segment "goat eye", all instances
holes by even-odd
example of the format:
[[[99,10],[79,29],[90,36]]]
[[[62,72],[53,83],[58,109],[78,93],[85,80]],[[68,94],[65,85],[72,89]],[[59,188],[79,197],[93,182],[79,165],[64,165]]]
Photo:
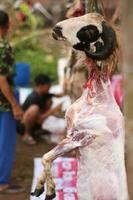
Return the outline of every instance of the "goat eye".
[[[99,51],[103,48],[103,44],[100,42],[96,42],[95,45],[97,51]]]

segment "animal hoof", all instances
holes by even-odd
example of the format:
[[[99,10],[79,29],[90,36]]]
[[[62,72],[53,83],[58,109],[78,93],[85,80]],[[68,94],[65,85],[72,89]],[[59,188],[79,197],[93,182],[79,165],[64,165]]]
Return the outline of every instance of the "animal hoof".
[[[56,196],[56,194],[54,193],[51,195],[46,195],[46,196],[45,200],[51,200],[55,198]]]
[[[39,197],[44,191],[44,187],[43,187],[39,189],[35,189],[35,191],[30,194],[33,196]]]

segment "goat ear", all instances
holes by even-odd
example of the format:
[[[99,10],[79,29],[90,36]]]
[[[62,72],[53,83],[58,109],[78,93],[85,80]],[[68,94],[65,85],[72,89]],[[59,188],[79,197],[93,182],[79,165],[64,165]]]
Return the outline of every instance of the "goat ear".
[[[83,42],[89,43],[94,42],[100,37],[100,34],[96,26],[92,25],[87,25],[89,26],[86,26],[79,30],[81,31],[78,31],[77,36],[80,41]]]

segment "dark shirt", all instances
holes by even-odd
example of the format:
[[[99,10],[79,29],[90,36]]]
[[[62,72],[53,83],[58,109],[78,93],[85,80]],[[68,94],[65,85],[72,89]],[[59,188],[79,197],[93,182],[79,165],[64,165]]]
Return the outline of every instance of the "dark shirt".
[[[23,105],[22,106],[23,110],[26,111],[29,107],[33,105],[37,105],[40,109],[41,111],[45,110],[47,99],[53,97],[51,96],[55,96],[52,94],[47,93],[49,94],[43,94],[45,95],[41,96],[35,91],[33,91],[26,99]]]
[[[13,77],[15,74],[14,56],[14,55],[12,51],[12,49],[8,42],[4,40],[0,40],[0,75],[4,76],[6,77],[8,82],[11,87],[13,87]],[[0,112],[6,112],[11,110],[11,106],[10,104],[2,92],[0,90]]]

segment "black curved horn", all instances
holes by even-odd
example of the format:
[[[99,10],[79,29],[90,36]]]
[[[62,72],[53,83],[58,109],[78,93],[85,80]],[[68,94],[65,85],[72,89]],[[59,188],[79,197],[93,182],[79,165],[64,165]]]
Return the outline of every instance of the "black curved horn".
[[[86,26],[80,29],[77,34],[78,39],[82,42],[88,43],[96,41],[100,36],[100,34],[96,26],[94,25],[90,25]]]
[[[96,47],[96,52],[92,52],[87,49],[85,49],[85,51],[86,55],[93,59],[98,60],[102,60],[106,59],[112,54],[115,49],[117,45],[117,41],[115,31],[109,26],[108,26],[106,22],[103,22],[102,24],[103,30],[103,34],[102,32],[101,37],[104,43],[101,47],[97,49]]]

